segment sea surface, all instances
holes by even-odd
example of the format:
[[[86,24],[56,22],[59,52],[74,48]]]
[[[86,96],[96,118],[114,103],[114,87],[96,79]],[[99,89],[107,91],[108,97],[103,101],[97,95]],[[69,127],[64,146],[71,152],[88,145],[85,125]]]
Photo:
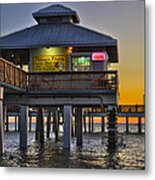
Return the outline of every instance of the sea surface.
[[[3,158],[0,162],[0,166],[7,167],[14,167],[51,168],[66,168],[101,169],[126,169],[141,170],[145,169],[145,129],[143,124],[142,127],[142,134],[137,134],[137,125],[130,125],[130,134],[125,134],[125,125],[121,124],[118,125],[118,145],[115,151],[109,151],[107,147],[107,133],[101,133],[101,129],[100,124],[94,124],[94,133],[89,133],[83,134],[83,146],[80,148],[76,146],[76,138],[72,137],[71,143],[71,147],[70,151],[63,150],[63,129],[64,128],[60,127],[59,141],[55,142],[54,134],[51,131],[51,135],[50,139],[45,139],[44,145],[41,145],[35,141],[35,132],[28,132],[28,148],[24,151],[19,150],[19,132],[14,132],[14,126],[13,123],[10,127],[10,132],[5,132],[5,137],[4,141],[5,145],[5,153]],[[35,124],[33,124],[33,129],[35,128]]]

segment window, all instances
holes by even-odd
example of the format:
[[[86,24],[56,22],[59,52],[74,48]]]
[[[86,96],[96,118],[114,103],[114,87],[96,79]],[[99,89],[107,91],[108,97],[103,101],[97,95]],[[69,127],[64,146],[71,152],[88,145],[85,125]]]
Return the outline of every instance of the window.
[[[79,57],[72,57],[72,71],[90,71],[91,69],[91,61],[90,56],[79,56],[81,57],[77,56]]]

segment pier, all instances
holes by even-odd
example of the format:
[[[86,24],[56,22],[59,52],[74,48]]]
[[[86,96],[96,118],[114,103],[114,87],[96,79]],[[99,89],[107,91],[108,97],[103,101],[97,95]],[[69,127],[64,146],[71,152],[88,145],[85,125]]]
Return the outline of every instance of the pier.
[[[144,106],[130,106],[118,105],[118,70],[109,70],[110,63],[118,63],[117,44],[117,40],[111,37],[77,25],[81,22],[78,14],[74,11],[61,5],[53,5],[33,13],[33,17],[36,21],[36,25],[32,27],[24,29],[18,32],[0,38],[0,130],[0,157],[2,157],[4,150],[4,131],[9,131],[9,116],[15,117],[15,131],[19,131],[20,135],[20,150],[27,149],[27,143],[28,131],[32,132],[32,117],[35,117],[35,139],[40,144],[44,144],[45,138],[50,138],[50,131],[54,132],[55,142],[59,141],[59,126],[63,125],[63,148],[69,150],[71,143],[71,138],[76,136],[76,145],[82,148],[83,140],[83,131],[87,134],[87,118],[88,120],[88,132],[93,134],[95,121],[94,117],[98,116],[101,117],[101,130],[103,134],[105,130],[105,116],[108,120],[107,124],[108,126],[108,148],[114,150],[117,146],[117,117],[126,117],[126,131],[128,132],[129,122],[128,124],[129,117],[139,117],[138,123],[139,133],[141,133],[141,119],[144,115]],[[39,35],[44,33],[44,37]],[[46,134],[43,132],[46,128]]]

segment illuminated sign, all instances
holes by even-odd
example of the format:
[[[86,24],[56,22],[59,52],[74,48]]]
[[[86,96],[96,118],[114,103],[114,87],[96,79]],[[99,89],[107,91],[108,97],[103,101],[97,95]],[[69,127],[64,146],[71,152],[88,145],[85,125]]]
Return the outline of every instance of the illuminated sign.
[[[107,60],[107,53],[105,52],[96,52],[92,53],[92,60],[95,61],[102,61]]]
[[[66,56],[62,55],[42,55],[40,56],[34,56],[33,59],[33,72],[54,72],[65,71],[65,68]]]

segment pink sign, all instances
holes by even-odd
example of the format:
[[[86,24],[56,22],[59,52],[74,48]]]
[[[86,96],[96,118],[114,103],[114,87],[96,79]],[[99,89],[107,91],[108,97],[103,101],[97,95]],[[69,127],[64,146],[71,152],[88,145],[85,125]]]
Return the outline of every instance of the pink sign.
[[[92,55],[92,60],[95,61],[102,61],[106,60],[106,53],[104,52],[94,52]]]

